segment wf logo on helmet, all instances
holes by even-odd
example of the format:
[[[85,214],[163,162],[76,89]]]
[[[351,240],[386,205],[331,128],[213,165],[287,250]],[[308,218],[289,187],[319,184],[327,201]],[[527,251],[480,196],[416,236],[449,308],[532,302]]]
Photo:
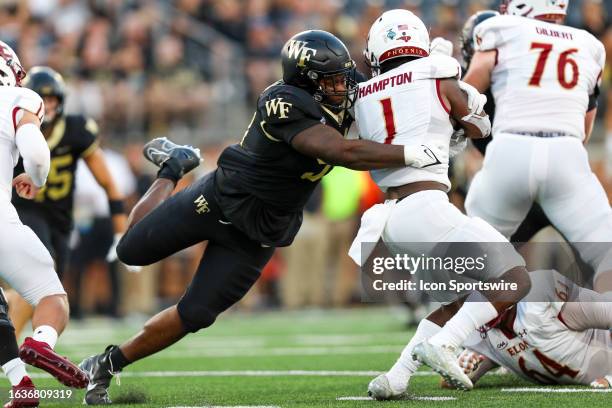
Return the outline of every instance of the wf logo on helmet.
[[[316,55],[317,50],[312,48],[306,47],[307,43],[308,42],[296,40],[291,40],[288,46],[287,52],[289,57],[298,60],[298,66],[301,67],[305,66],[305,62],[310,60],[310,57]]]

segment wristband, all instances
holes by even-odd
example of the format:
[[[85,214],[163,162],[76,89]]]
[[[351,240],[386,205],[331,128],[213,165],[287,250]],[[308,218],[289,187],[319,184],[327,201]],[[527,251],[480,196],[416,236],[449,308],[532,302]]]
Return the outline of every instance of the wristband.
[[[111,216],[114,215],[121,214],[125,213],[123,200],[109,200],[109,207]]]

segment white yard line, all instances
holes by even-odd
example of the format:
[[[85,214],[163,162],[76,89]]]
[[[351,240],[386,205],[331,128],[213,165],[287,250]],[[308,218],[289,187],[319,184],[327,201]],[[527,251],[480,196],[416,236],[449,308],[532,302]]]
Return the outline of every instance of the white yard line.
[[[226,406],[212,406],[208,405],[206,406],[179,406],[167,407],[170,408],[281,408],[277,406],[252,406],[246,405]]]
[[[605,389],[581,388],[547,388],[526,387],[522,388],[502,388],[501,392],[533,393],[608,393],[612,392],[612,389]]]
[[[225,406],[221,406],[213,405],[215,406],[208,405],[206,406],[177,406],[167,407],[170,408],[281,408],[277,406],[255,406],[245,405]]]
[[[354,370],[211,370],[209,371],[132,371],[122,372],[119,376],[129,378],[176,377],[221,377],[236,376],[257,377],[272,376],[270,377],[283,376],[303,376],[324,377],[328,376],[365,377],[371,377],[379,375],[384,371]],[[412,376],[423,377],[438,376],[437,373],[430,371],[418,371]],[[31,373],[30,377],[35,378],[50,378],[50,375],[43,373]]]
[[[409,396],[402,399],[402,401],[410,400],[433,401],[453,401],[458,399],[454,397],[434,396]],[[339,397],[335,399],[338,401],[374,401],[374,399],[370,397],[354,396],[348,397]]]
[[[177,348],[164,351],[156,355],[156,359],[170,358],[175,359],[200,357],[219,358],[249,357],[268,356],[301,356],[330,355],[371,354],[400,353],[403,345],[377,345],[375,346],[370,346],[310,347],[272,347],[268,348],[254,347],[243,348],[239,347],[233,348],[213,348],[181,349]],[[91,355],[102,351],[102,348],[96,349],[88,347],[81,347],[79,348],[71,348],[64,350],[72,355]]]

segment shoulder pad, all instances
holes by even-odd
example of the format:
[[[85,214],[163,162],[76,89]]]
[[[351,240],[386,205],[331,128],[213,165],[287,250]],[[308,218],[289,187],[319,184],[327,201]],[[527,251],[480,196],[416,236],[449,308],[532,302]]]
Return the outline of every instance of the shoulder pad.
[[[318,118],[322,116],[319,106],[316,102],[311,94],[304,90],[294,86],[283,84],[278,84],[270,87],[263,92],[260,97],[258,103],[258,107],[263,117],[266,118],[281,120],[293,117],[292,111],[299,111],[307,116]]]
[[[495,49],[506,42],[508,38],[507,30],[521,25],[521,23],[525,23],[526,19],[521,17],[510,15],[500,15],[488,19],[477,25],[474,29],[474,46],[476,51],[486,51]],[[519,34],[520,30],[515,33]]]
[[[419,64],[411,66],[418,79],[430,79],[457,78],[461,78],[461,68],[459,63],[455,58],[444,55],[434,55],[432,56],[426,57],[419,60]]]
[[[15,98],[13,102],[13,109],[20,108],[28,111],[37,115],[42,123],[44,116],[44,105],[42,100],[40,96],[35,92],[27,88],[15,88]]]

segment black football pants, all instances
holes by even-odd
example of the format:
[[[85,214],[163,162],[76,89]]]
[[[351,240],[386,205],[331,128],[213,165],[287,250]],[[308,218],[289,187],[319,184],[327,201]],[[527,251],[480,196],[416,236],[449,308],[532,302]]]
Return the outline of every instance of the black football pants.
[[[248,291],[258,278],[262,270],[273,254],[274,248],[264,247],[258,242],[252,241],[225,219],[217,203],[214,191],[214,172],[170,197],[129,229],[122,239],[117,249],[119,259],[129,265],[148,265],[159,261],[181,250],[203,241],[209,241],[194,277],[177,305],[179,314],[187,330],[194,332],[212,325],[218,315],[240,300]]]

